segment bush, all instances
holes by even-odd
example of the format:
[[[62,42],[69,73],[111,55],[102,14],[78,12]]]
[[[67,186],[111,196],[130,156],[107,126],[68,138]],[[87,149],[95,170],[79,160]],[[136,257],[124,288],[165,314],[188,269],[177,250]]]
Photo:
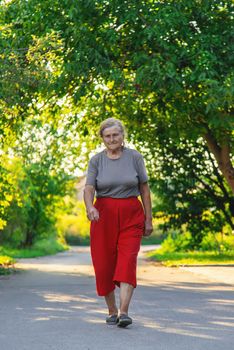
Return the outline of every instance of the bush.
[[[202,241],[199,246],[198,249],[194,249],[194,244],[192,235],[188,232],[182,233],[175,232],[169,234],[167,238],[163,241],[162,246],[159,252],[165,253],[184,252],[188,252],[196,250],[203,251],[207,251],[226,252],[234,250],[234,236],[229,234],[213,233],[209,232],[203,237]]]
[[[0,255],[0,275],[5,275],[10,273],[11,272],[14,265],[15,261],[14,259],[8,256],[2,255]]]
[[[167,238],[163,241],[161,249],[162,252],[172,252],[189,251],[191,248],[193,239],[191,234],[188,232],[182,234],[175,232],[174,233],[170,233]]]
[[[68,244],[75,245],[89,245],[90,241],[89,232],[90,223],[87,218],[86,214],[86,210],[83,202],[77,201],[72,213],[66,214],[61,214],[58,218],[56,226],[58,231],[65,239]]]
[[[23,232],[22,231],[20,227],[17,227],[12,233],[8,235],[7,240],[7,244],[11,245],[13,247],[17,248],[21,246],[25,239],[25,233]],[[6,237],[5,240],[6,242]]]
[[[234,250],[234,236],[232,235],[225,235],[220,233],[216,234],[213,234],[209,232],[203,239],[201,243],[200,249],[203,251],[209,251],[213,250],[214,251],[225,252]]]
[[[64,250],[69,248],[66,244],[66,242],[60,239],[57,239],[53,237],[49,237],[51,238],[47,238],[39,240],[35,242],[32,248],[38,251],[42,251],[44,255],[45,254],[54,254],[58,252],[64,251]]]

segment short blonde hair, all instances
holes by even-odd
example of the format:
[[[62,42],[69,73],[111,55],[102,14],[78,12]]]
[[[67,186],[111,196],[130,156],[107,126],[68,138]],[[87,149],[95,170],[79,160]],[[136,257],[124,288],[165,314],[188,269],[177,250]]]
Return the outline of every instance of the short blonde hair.
[[[124,126],[122,122],[119,120],[115,118],[107,118],[100,124],[99,131],[99,136],[102,137],[104,129],[115,126],[119,128],[121,133],[122,133],[124,137],[126,135],[126,131]]]

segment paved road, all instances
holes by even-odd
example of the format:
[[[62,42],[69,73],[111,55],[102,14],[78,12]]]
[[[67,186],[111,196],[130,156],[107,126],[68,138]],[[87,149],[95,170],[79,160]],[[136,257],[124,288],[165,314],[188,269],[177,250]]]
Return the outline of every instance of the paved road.
[[[0,350],[9,350],[115,350],[119,349],[130,350],[228,350],[233,348],[234,340],[234,284],[221,283],[221,277],[214,279],[211,273],[207,275],[184,269],[168,268],[145,261],[143,251],[139,255],[138,276],[138,286],[134,292],[134,296],[131,306],[130,313],[135,323],[124,330],[114,326],[105,325],[106,310],[103,298],[96,297],[94,276],[89,253],[89,248],[74,247],[70,251],[61,253],[54,256],[31,259],[19,259],[18,272],[11,276],[0,277]]]

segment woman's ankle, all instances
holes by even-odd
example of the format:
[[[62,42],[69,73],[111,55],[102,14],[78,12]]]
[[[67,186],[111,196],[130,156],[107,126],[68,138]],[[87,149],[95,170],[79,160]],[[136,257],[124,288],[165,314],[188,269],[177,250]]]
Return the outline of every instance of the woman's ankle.
[[[109,309],[109,311],[108,309],[109,315],[118,315],[118,309]]]
[[[128,315],[128,311],[120,311],[119,315]]]

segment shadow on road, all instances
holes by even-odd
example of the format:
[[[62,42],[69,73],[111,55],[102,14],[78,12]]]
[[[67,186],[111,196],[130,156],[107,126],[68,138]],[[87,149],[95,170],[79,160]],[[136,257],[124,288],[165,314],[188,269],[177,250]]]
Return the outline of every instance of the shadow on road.
[[[121,329],[115,326],[107,326],[104,321],[107,314],[104,299],[96,295],[94,277],[90,259],[86,252],[74,261],[74,252],[68,252],[52,257],[46,257],[38,259],[26,259],[24,269],[11,276],[4,276],[0,281],[0,337],[1,349],[6,350],[22,349],[27,350],[79,350],[120,349],[124,345],[125,349],[144,350],[150,349],[157,350],[201,350],[228,350],[232,348],[234,340],[234,301],[233,288],[225,284],[217,283],[211,283],[186,271],[153,266],[141,261],[139,272],[138,286],[135,290],[130,310],[130,314],[134,321],[133,325],[125,329]],[[118,301],[119,289],[116,289]]]

